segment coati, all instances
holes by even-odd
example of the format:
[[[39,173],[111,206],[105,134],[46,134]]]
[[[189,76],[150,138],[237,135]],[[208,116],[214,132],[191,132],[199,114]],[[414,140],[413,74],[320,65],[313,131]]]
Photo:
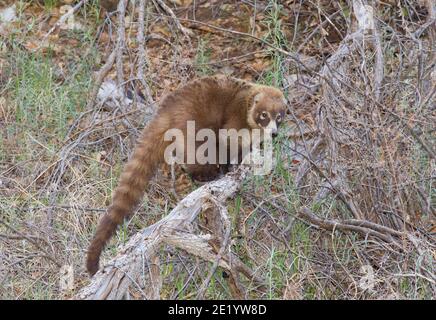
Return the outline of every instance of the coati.
[[[194,120],[196,131],[205,128],[211,129],[216,133],[221,129],[261,129],[269,128],[274,134],[284,118],[286,103],[283,93],[276,88],[252,83],[232,77],[219,75],[215,76],[200,78],[185,85],[163,98],[155,116],[144,129],[131,156],[120,177],[119,183],[114,192],[112,202],[106,214],[102,217],[88,251],[86,266],[89,273],[93,275],[98,271],[100,255],[105,245],[125,218],[129,217],[142,198],[148,182],[152,177],[158,165],[164,161],[165,148],[172,142],[164,140],[165,131],[176,127],[186,133],[188,120]],[[203,181],[215,178],[220,173],[217,164],[202,164],[195,163],[186,165],[186,169],[194,179]]]

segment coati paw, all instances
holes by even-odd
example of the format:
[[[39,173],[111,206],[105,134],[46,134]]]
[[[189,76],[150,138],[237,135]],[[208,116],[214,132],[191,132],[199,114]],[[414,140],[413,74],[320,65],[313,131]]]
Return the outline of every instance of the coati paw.
[[[98,260],[96,261],[87,261],[87,270],[90,276],[92,277],[99,269],[99,262]]]
[[[216,179],[219,175],[220,174],[210,173],[196,173],[198,174],[193,174],[191,175],[193,179],[197,182],[203,183],[211,181]]]
[[[207,182],[214,180],[220,177],[221,175],[221,171],[220,166],[216,165],[193,165],[186,168],[186,170],[192,179],[196,182],[204,183]]]

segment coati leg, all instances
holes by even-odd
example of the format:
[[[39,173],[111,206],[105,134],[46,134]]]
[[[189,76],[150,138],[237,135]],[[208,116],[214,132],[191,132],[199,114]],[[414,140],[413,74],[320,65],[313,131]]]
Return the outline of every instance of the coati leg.
[[[222,174],[221,170],[222,170],[221,166],[219,163],[219,145],[216,143],[215,159],[212,158],[213,164],[210,159],[204,164],[195,163],[191,164],[184,164],[184,170],[190,175],[192,179],[198,182],[206,182],[214,180],[220,177]],[[196,141],[196,152],[203,142]],[[208,156],[209,150],[205,151],[205,156]]]
[[[201,182],[206,182],[211,181],[221,176],[221,173],[220,166],[216,164],[206,164],[202,165],[196,164],[192,164],[190,165],[186,165],[185,167],[185,171],[195,180]]]

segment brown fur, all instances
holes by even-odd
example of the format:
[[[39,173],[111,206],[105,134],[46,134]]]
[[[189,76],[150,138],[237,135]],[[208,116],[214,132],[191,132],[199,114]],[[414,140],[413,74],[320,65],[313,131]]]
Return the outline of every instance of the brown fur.
[[[109,12],[115,11],[117,8],[117,7],[119,0],[100,0],[100,6],[104,8]]]
[[[165,142],[163,138],[165,131],[171,128],[178,128],[186,132],[186,124],[188,120],[195,120],[196,131],[205,128],[213,129],[217,134],[219,129],[263,128],[264,124],[258,117],[264,110],[268,110],[268,115],[273,117],[284,112],[283,95],[279,90],[272,87],[258,85],[234,78],[223,76],[213,76],[199,79],[189,83],[164,98],[155,117],[144,130],[130,159],[122,172],[118,186],[114,192],[112,204],[108,209],[107,214],[101,219],[88,251],[87,262],[87,270],[92,275],[98,271],[100,255],[105,245],[125,218],[130,216],[140,201],[146,189],[147,184],[160,164],[164,161],[164,151],[170,142]],[[195,164],[186,166],[188,171],[197,180],[208,180],[215,177],[219,172],[217,165],[208,164],[204,165]]]

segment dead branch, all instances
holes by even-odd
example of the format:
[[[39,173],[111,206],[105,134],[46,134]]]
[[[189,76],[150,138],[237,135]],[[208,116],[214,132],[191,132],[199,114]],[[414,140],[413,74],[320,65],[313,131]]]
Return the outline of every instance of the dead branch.
[[[189,41],[190,37],[191,35],[192,37],[192,31],[188,29],[181,25],[180,21],[171,9],[171,8],[166,5],[164,1],[160,0],[152,0],[155,2],[169,15],[176,25],[176,26]]]
[[[95,100],[98,94],[98,92],[104,79],[111,69],[115,61],[117,51],[116,53],[115,49],[108,57],[106,62],[96,75],[95,78],[93,86],[87,103],[86,110],[91,110],[95,102]]]
[[[146,0],[140,0],[139,2],[138,17],[138,21],[139,25],[137,38],[139,45],[139,53],[137,73],[137,77],[140,81],[144,90],[147,104],[152,105],[155,103],[152,97],[150,88],[144,78],[144,71],[147,59],[146,55],[145,34],[145,5]]]
[[[341,221],[333,219],[323,219],[319,217],[308,209],[307,207],[303,207],[299,212],[298,216],[302,218],[309,223],[326,230],[331,231],[338,230],[346,232],[347,231],[352,231],[360,234],[365,237],[370,236],[378,238],[384,241],[384,242],[393,244],[400,248],[401,246],[392,236],[393,234],[396,235],[396,231],[385,227],[374,224],[369,223],[363,220],[359,220]]]
[[[42,256],[53,262],[56,266],[60,267],[63,265],[58,260],[43,247],[39,244],[37,240],[46,240],[39,237],[30,236],[23,233],[8,224],[4,221],[0,220],[0,224],[11,230],[13,232],[19,236],[15,236],[15,240],[21,239],[25,239],[35,246],[38,250],[44,253]]]
[[[214,225],[212,230],[217,233],[217,230],[220,234],[222,241],[218,253],[214,262],[206,278],[203,282],[200,288],[198,293],[197,298],[202,299],[204,298],[204,295],[215,272],[223,256],[229,249],[229,245],[231,229],[231,226],[227,210],[222,204],[216,202],[210,205],[213,205],[204,211],[209,211],[215,217],[208,217],[211,218],[220,221],[225,230],[224,232],[220,232],[222,230],[217,229],[218,225]],[[219,216],[215,214],[219,211]]]
[[[126,12],[127,0],[122,0],[118,2],[117,11],[118,16],[117,37],[117,41],[115,50],[116,52],[116,62],[117,80],[117,84],[119,88],[124,82],[123,59],[123,54],[125,47],[125,16]]]
[[[50,30],[46,33],[41,41],[41,43],[42,45],[45,41],[50,35],[52,33],[58,28],[66,22],[69,17],[75,13],[82,5],[86,4],[89,0],[82,0],[79,2],[71,9],[63,15],[61,17]]]
[[[235,272],[232,268],[232,263],[236,271],[250,276],[254,274],[251,270],[231,254],[229,244],[230,224],[227,212],[222,203],[236,193],[242,181],[249,171],[248,167],[243,165],[235,171],[216,181],[206,184],[194,191],[186,197],[172,210],[170,214],[158,222],[144,229],[135,235],[131,239],[120,251],[119,255],[106,264],[92,279],[90,284],[84,288],[76,295],[75,299],[120,299],[125,295],[131,284],[136,282],[142,274],[145,267],[144,258],[155,257],[160,247],[165,244],[181,249],[200,258],[214,263],[213,267],[203,286],[206,286],[217,265],[231,272]],[[225,238],[219,240],[222,246],[217,255],[208,241],[220,235],[203,234],[199,235],[193,234],[194,222],[202,210],[210,208],[211,203],[215,205],[221,219],[226,227]],[[158,298],[157,289],[147,298]],[[155,271],[155,283],[162,283]],[[158,289],[160,285],[153,285]],[[261,280],[254,278],[255,282]]]

